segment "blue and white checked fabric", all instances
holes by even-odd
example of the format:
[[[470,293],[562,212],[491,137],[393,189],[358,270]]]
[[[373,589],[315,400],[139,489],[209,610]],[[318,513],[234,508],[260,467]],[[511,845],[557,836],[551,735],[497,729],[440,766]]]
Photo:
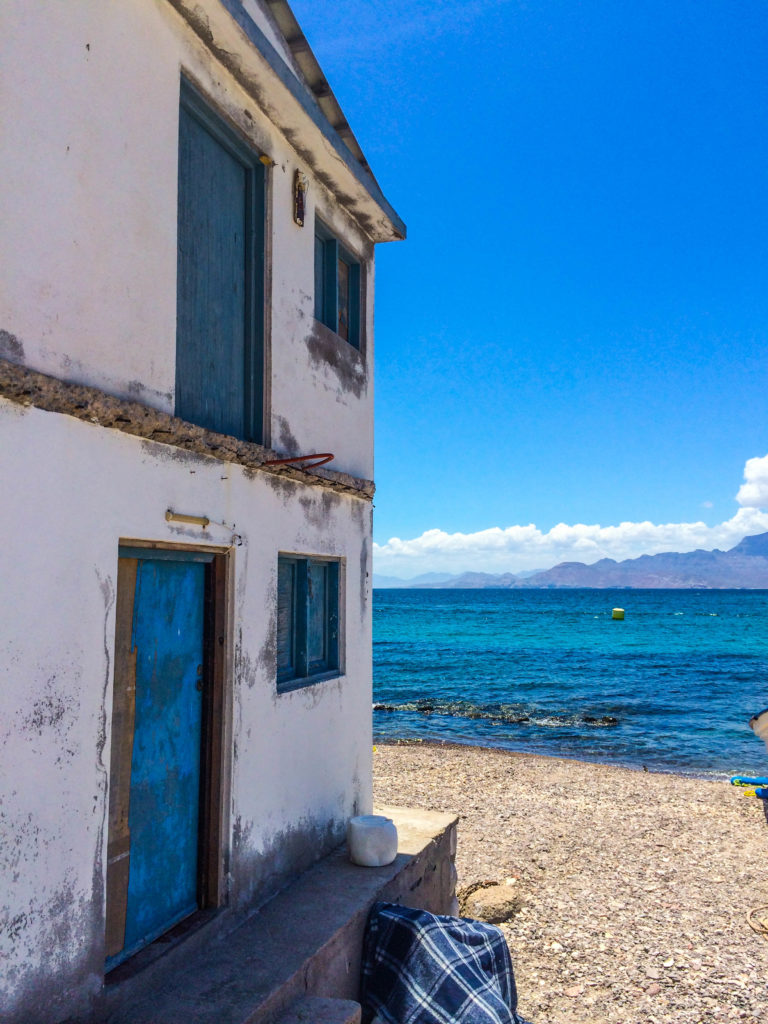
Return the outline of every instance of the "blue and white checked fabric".
[[[372,908],[368,921],[364,945],[361,988],[364,1012],[385,1024],[527,1024],[516,1014],[517,996],[510,956],[503,934],[493,925],[461,918],[441,916],[393,904],[378,902]]]

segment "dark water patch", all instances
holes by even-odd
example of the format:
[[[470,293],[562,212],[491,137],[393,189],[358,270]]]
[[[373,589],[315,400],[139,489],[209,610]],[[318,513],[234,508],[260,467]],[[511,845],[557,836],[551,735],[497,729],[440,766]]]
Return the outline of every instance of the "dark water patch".
[[[619,723],[619,719],[611,715],[595,715],[583,713],[572,713],[567,711],[549,712],[538,709],[528,709],[490,705],[480,706],[458,701],[416,699],[418,700],[397,704],[377,703],[373,704],[373,712],[391,713],[414,712],[421,715],[440,715],[474,721],[483,720],[502,725],[531,724],[546,727],[572,727],[581,725],[595,728],[616,727]]]

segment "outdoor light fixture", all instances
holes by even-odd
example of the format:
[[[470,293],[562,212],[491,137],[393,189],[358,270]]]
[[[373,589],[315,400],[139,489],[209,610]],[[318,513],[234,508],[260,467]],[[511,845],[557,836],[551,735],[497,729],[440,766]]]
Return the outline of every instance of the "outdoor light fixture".
[[[165,515],[166,522],[177,522],[198,525],[204,529],[207,528],[211,521],[208,517],[202,516],[187,515],[175,512],[171,509],[167,509]]]

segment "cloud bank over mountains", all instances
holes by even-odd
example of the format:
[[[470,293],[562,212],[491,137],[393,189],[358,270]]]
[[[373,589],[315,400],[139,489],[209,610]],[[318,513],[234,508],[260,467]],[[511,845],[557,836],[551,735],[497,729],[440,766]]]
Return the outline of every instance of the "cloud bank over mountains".
[[[703,522],[660,524],[649,522],[624,522],[615,526],[561,523],[544,533],[533,524],[491,528],[472,533],[448,533],[439,529],[432,529],[413,539],[392,538],[384,544],[373,546],[374,566],[377,573],[409,578],[425,572],[459,573],[469,571],[500,573],[549,568],[562,561],[577,561],[590,564],[605,556],[618,560],[670,551],[685,552],[697,549],[731,549],[745,536],[768,531],[768,460],[767,456],[747,460],[744,471],[744,482],[735,498],[741,507],[731,519],[711,527]]]

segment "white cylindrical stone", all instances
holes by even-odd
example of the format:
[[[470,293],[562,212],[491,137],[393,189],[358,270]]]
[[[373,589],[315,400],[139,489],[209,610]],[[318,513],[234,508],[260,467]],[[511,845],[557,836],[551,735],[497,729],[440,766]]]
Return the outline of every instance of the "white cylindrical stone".
[[[347,827],[347,843],[350,860],[356,865],[378,867],[390,864],[397,857],[398,843],[398,836],[396,827],[391,819],[381,815],[363,815],[350,818]]]

